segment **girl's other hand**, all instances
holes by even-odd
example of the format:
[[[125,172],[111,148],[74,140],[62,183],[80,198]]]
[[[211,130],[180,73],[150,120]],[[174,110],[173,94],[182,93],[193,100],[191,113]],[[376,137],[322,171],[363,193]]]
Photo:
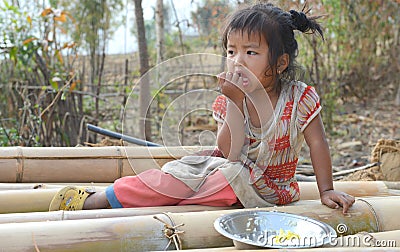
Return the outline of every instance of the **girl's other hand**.
[[[218,80],[218,84],[222,94],[223,94],[236,104],[240,104],[243,100],[245,96],[245,95],[242,89],[240,88],[243,84],[243,80],[241,76],[237,73],[228,72],[224,72],[222,73],[217,75]]]
[[[353,205],[355,201],[354,197],[343,192],[339,192],[334,190],[330,190],[323,192],[321,195],[321,202],[325,205],[332,208],[336,208],[343,207],[343,213],[345,214],[349,208]]]

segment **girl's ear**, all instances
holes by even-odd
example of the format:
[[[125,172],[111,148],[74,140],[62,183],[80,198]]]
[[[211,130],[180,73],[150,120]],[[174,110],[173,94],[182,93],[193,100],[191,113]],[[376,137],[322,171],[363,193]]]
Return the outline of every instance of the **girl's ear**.
[[[288,67],[289,63],[289,55],[286,53],[285,53],[278,57],[277,71],[281,73]]]

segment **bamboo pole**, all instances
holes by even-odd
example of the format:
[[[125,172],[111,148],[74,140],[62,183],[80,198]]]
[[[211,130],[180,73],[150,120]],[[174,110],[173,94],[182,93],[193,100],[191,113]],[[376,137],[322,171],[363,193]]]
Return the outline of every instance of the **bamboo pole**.
[[[103,183],[112,182],[116,179],[124,176],[136,174],[151,168],[159,168],[167,162],[184,156],[193,154],[201,150],[211,149],[211,147],[197,147],[193,146],[173,147],[134,147],[113,146],[109,147],[0,147],[0,182],[11,183],[37,183],[68,182],[83,183],[98,182]]]
[[[380,230],[384,231],[388,231],[400,229],[399,225],[400,223],[400,222],[396,216],[398,216],[400,208],[398,203],[397,202],[393,202],[393,204],[379,204],[379,202],[384,201],[385,197],[375,197],[373,198],[367,200],[367,201],[370,205],[374,205],[373,206],[374,213],[379,221]],[[398,196],[393,196],[392,195],[393,199],[397,198],[400,204],[400,197]]]
[[[97,209],[93,210],[71,211],[64,211],[38,212],[14,213],[0,214],[0,224],[5,223],[37,222],[46,221],[58,221],[71,220],[88,219],[105,218],[124,217],[148,215],[159,214],[166,212],[185,212],[208,211],[212,211],[234,209],[240,209],[236,206],[228,207],[216,207],[197,205],[186,205],[184,206],[169,206],[151,207],[133,208],[111,209]]]
[[[391,195],[384,181],[334,181],[334,189],[340,191],[345,192],[356,197],[377,196],[387,196]],[[303,200],[315,199],[319,199],[319,193],[317,185],[315,182],[298,182],[300,190],[300,199]]]
[[[15,189],[19,187],[23,188],[30,187],[38,184],[28,184],[28,187],[23,183],[17,183],[15,184],[3,184],[2,186],[14,189],[15,190],[0,190],[0,213],[14,213],[38,211],[47,211],[53,195],[54,196],[57,190],[68,183],[53,184],[49,185],[45,184],[43,188],[50,188],[45,190],[39,189]],[[334,183],[335,189],[348,193],[356,197],[381,196],[391,195],[386,187],[384,182],[380,181],[351,181],[339,182],[335,181]],[[300,190],[301,193],[300,200],[316,200],[320,198],[316,183],[314,182],[299,182]],[[74,185],[81,186],[92,186],[98,191],[105,190],[106,184],[100,184],[94,183],[90,184],[74,183]],[[50,192],[42,192],[46,190],[50,190]],[[25,202],[30,202],[28,206]]]
[[[320,204],[318,201],[310,201],[310,203],[306,205],[298,205],[267,208],[261,208],[257,210],[272,210],[296,214],[316,219],[324,222],[330,225],[334,228],[339,227],[345,224],[347,230],[342,234],[354,234],[358,232],[368,230],[371,232],[375,232],[379,230],[378,223],[369,204],[362,200],[358,200],[347,214],[343,215],[340,209],[332,209]],[[197,217],[198,213],[190,213],[180,214],[178,213],[170,214],[171,218],[177,223],[185,223],[184,227],[185,232],[183,236],[183,247],[188,248],[201,248],[203,240],[195,238],[200,234],[207,234],[215,239],[220,239],[213,228],[213,223],[216,218],[224,214],[235,211],[231,210],[229,211],[223,211],[215,216],[208,214],[207,216]],[[219,244],[218,241],[208,240],[207,243],[212,244]],[[185,218],[189,218],[191,221],[190,226],[186,225]],[[253,209],[245,209],[243,210],[235,210],[238,211],[255,210]],[[223,246],[230,246],[227,244],[223,244]],[[378,202],[383,204],[383,200]],[[392,198],[390,202],[395,201]],[[400,207],[400,202],[398,204]]]
[[[376,240],[383,241],[395,241],[395,243],[396,247],[400,247],[400,231],[399,229],[397,230],[388,231],[384,232],[372,233],[371,234]]]
[[[105,190],[106,187],[112,184],[113,183],[0,183],[0,191],[15,190],[19,190],[40,189],[60,189],[66,186],[70,185],[75,186],[90,187],[96,190],[101,190],[99,191]]]
[[[29,222],[52,221],[72,220],[83,219],[108,218],[145,215],[167,212],[186,212],[205,211],[228,210],[240,208],[236,206],[228,207],[215,207],[196,205],[191,206],[165,206],[151,207],[135,208],[113,209],[99,209],[91,210],[73,211],[29,212],[7,213],[0,214],[0,223],[10,223]],[[320,205],[320,200],[302,200],[292,204],[296,206],[305,205],[307,206],[312,205]]]
[[[347,193],[358,197],[371,196],[387,196],[391,195],[386,181],[334,181],[334,186],[336,190],[343,191]],[[9,190],[15,190],[38,189],[36,188],[45,189],[58,189],[68,185],[92,187],[95,189],[103,190],[113,183],[64,183],[58,182],[60,183],[0,183],[0,191]],[[298,182],[300,187],[301,195],[301,199],[307,200],[310,199],[319,199],[319,194],[317,184],[314,182]]]
[[[0,191],[0,213],[26,212],[33,212],[48,211],[49,206],[52,199],[57,192],[59,190],[57,189],[40,190],[34,189],[28,190],[20,190]]]
[[[386,181],[384,182],[385,184],[389,189],[400,190],[400,181]]]
[[[35,246],[41,251],[72,251],[147,251],[164,250],[169,240],[164,235],[165,228],[163,223],[157,220],[151,215],[141,216],[58,221],[15,223],[0,224],[0,243],[5,251],[21,251],[34,250]],[[379,232],[378,225],[383,228],[396,227],[400,230],[400,223],[390,224],[382,221],[394,221],[388,219],[380,220],[379,217],[394,214],[391,208],[400,209],[400,197],[377,197],[364,200],[358,200],[345,216],[340,209],[331,209],[317,202],[307,205],[264,208],[257,210],[274,210],[303,215],[320,220],[334,227],[340,224],[347,224],[349,235],[363,231],[370,232]],[[184,232],[179,235],[183,249],[213,247],[232,247],[232,241],[216,232],[212,224],[219,216],[237,211],[245,211],[247,210],[230,210],[159,214],[155,216],[172,226],[185,224],[174,230]],[[386,205],[387,207],[374,208],[378,205]],[[382,231],[391,231],[383,229]]]

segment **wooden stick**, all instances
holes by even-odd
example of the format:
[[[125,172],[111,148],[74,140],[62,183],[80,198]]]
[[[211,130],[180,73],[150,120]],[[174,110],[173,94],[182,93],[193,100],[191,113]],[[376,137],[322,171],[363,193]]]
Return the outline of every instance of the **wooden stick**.
[[[373,163],[358,167],[350,169],[339,171],[332,174],[335,178],[337,176],[346,175],[352,173],[356,171],[358,171],[370,168],[376,166],[377,166],[381,163],[380,162],[376,162],[374,163]]]
[[[345,170],[342,170],[337,172],[333,172],[332,175],[334,177],[342,176],[345,175],[358,171],[367,169],[372,167],[377,166],[381,163],[380,162],[376,162],[374,163],[373,163],[358,167]],[[305,176],[301,174],[296,174],[296,178],[298,178],[300,182],[301,181],[316,181],[316,177],[314,176]]]

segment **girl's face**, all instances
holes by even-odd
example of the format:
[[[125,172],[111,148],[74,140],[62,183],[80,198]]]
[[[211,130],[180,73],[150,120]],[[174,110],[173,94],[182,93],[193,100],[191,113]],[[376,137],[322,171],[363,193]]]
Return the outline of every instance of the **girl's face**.
[[[273,85],[273,81],[272,72],[268,60],[269,59],[268,52],[269,48],[263,36],[261,36],[257,33],[249,34],[245,31],[236,31],[234,30],[229,33],[227,41],[227,53],[228,63],[227,61],[228,72],[238,73],[243,79],[243,86],[239,87],[246,93],[250,93],[261,88],[269,90]]]

